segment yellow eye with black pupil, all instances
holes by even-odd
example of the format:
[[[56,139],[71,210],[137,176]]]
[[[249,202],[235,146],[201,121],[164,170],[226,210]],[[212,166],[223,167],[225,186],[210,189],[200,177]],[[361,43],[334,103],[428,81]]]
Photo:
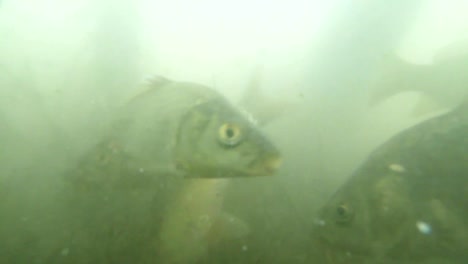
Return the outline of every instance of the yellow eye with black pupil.
[[[226,132],[226,137],[231,138],[235,135],[233,129],[229,128],[227,130],[226,128],[225,134]]]
[[[218,134],[218,138],[221,144],[225,145],[226,146],[234,146],[240,143],[241,139],[241,130],[239,126],[235,124],[229,123],[225,123],[219,127]]]

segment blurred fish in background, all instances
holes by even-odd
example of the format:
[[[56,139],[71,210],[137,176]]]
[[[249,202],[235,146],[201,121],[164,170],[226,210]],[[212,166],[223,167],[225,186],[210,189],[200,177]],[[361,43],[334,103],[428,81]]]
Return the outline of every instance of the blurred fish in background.
[[[128,86],[137,79],[125,66],[135,67],[129,64],[131,55],[125,58],[126,64],[118,63],[114,59],[122,61],[121,55],[133,52],[134,48],[125,47],[125,52],[117,51],[108,56],[97,49],[97,45],[108,51],[123,42],[111,40],[106,42],[101,38],[104,31],[111,35],[115,34],[129,42],[136,38],[125,36],[136,31],[126,32],[121,26],[118,32],[107,23],[101,23],[98,8],[87,5],[86,1],[72,1],[65,3],[58,1],[35,1],[31,2],[5,1],[0,9],[0,52],[2,59],[0,79],[0,106],[2,113],[0,176],[1,195],[0,208],[2,215],[0,219],[0,263],[25,263],[32,262],[43,263],[76,262],[76,259],[66,257],[81,250],[72,241],[80,241],[79,231],[72,228],[77,225],[72,219],[76,214],[70,209],[65,203],[63,174],[76,159],[100,137],[101,130],[107,123],[107,118],[119,102],[120,85]],[[118,14],[118,21],[124,24],[136,17],[130,14],[130,3],[126,3],[125,13]],[[111,65],[120,65],[119,69],[104,73],[103,69]],[[118,80],[118,84],[109,83],[109,79]],[[105,4],[100,10],[110,10]],[[94,33],[102,29],[98,37]],[[99,17],[91,16],[94,11]],[[92,206],[87,212],[92,214]],[[112,7],[117,8],[117,2]],[[104,244],[101,249],[108,247]],[[94,259],[100,258],[95,254]],[[81,248],[86,251],[86,246]]]
[[[58,144],[63,144],[63,134],[61,133],[58,125],[48,111],[47,107],[46,98],[40,93],[39,88],[35,81],[37,77],[33,70],[26,64],[18,69],[12,69],[5,65],[0,65],[1,76],[0,81],[0,107],[3,117],[1,124],[3,150],[11,149],[8,154],[2,151],[2,168],[15,166],[28,167],[40,164],[40,153],[47,149],[57,149]],[[20,150],[24,151],[20,153],[14,150]],[[18,71],[22,72],[21,76],[18,75]],[[33,161],[28,159],[33,157]]]
[[[373,105],[377,104],[397,94],[412,91],[420,93],[420,98],[417,104],[412,111],[412,115],[419,116],[440,110],[444,110],[451,109],[458,105],[468,93],[468,77],[465,72],[468,68],[468,39],[462,39],[443,48],[435,54],[432,64],[426,65],[419,65],[408,62],[394,56],[383,61],[384,65],[379,68],[381,72],[372,84],[371,89],[370,103]]]
[[[310,91],[315,91],[307,97],[308,107],[304,112],[308,114],[308,120],[312,117],[315,122],[314,126],[304,126],[304,130],[310,130],[309,134],[321,133],[320,144],[325,146],[320,155],[321,162],[335,175],[344,175],[352,169],[374,146],[365,142],[365,136],[359,131],[365,124],[365,120],[369,112],[367,101],[368,86],[382,56],[388,52],[397,48],[402,38],[407,32],[414,19],[414,15],[422,5],[422,1],[393,1],[391,4],[385,1],[357,1],[348,0],[337,3],[334,7],[333,12],[316,35],[316,41],[312,43],[308,55],[310,59],[307,64],[306,81]],[[350,144],[356,145],[350,148]]]

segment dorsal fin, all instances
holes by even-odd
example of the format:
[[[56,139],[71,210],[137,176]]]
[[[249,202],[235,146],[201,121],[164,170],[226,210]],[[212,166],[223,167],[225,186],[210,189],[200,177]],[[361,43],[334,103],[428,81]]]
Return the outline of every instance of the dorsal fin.
[[[379,65],[378,65],[372,80],[369,84],[370,91],[369,104],[370,106],[374,106],[400,93],[411,91],[426,92],[427,88],[427,85],[424,80],[433,73],[427,69],[431,69],[431,66],[411,63],[396,54],[390,53],[392,54],[385,55]]]
[[[159,75],[155,75],[145,79],[142,84],[143,88],[143,89],[140,88],[138,92],[130,97],[130,99],[126,102],[129,103],[137,99],[142,97],[146,97],[149,93],[155,91],[153,90],[158,89],[173,82],[173,81],[165,77]]]

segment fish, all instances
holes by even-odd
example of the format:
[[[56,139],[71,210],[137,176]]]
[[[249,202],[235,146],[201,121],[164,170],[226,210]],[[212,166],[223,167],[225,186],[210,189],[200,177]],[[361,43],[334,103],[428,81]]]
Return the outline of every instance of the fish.
[[[83,155],[78,164],[69,175],[69,179],[76,185],[85,188],[92,186],[111,186],[138,187],[149,186],[161,176],[169,176],[185,178],[225,178],[266,176],[273,175],[281,165],[281,154],[275,145],[239,110],[218,92],[211,88],[200,84],[174,81],[158,75],[146,83],[143,91],[135,96],[119,110],[102,140],[98,141],[95,147]]]
[[[232,214],[225,211],[224,202],[225,192],[229,188],[232,178],[220,178],[214,179],[201,178],[197,179],[187,179],[176,193],[169,203],[165,212],[156,244],[157,258],[159,262],[171,264],[196,263],[210,254],[211,250],[223,245],[238,246],[238,242],[242,242],[250,233],[249,224]],[[277,111],[271,111],[272,101],[266,99],[261,91],[261,68],[256,67],[245,90],[243,98],[237,105],[246,113],[248,118],[259,127],[265,126],[280,117],[282,113]],[[255,100],[262,102],[255,104],[245,102]]]
[[[242,220],[224,211],[223,207],[224,193],[231,179],[188,179],[184,185],[183,189],[179,191],[175,199],[168,208],[161,226],[159,235],[155,246],[158,262],[170,264],[195,263],[209,252],[210,248],[214,248],[217,244],[232,240],[236,240],[244,238],[250,233],[249,226]]]
[[[410,63],[395,55],[391,55],[387,56],[383,63],[382,69],[378,71],[377,75],[370,85],[370,98],[369,102],[371,106],[375,106],[392,97],[405,92],[416,92],[420,95],[419,100],[414,107],[411,113],[415,118],[442,110],[448,110],[453,108],[460,104],[465,96],[468,95],[468,88],[465,83],[468,83],[468,77],[465,73],[468,66],[468,39],[464,41],[459,41],[445,47],[438,51],[433,60],[433,64],[416,64]]]
[[[147,81],[127,103],[123,104],[108,125],[108,129],[69,171],[65,172],[64,194],[59,194],[67,211],[64,222],[70,222],[78,232],[69,234],[72,248],[87,248],[88,250],[72,253],[67,257],[83,259],[92,262],[155,259],[162,263],[192,263],[205,256],[210,249],[221,243],[242,239],[249,234],[249,225],[223,209],[224,192],[233,178],[266,177],[274,175],[280,167],[282,159],[280,150],[246,115],[213,88],[196,83],[175,81],[158,75]]]
[[[468,263],[468,99],[451,111],[426,120],[400,132],[375,149],[347,180],[318,211],[312,225],[310,245],[312,259],[319,263]]]

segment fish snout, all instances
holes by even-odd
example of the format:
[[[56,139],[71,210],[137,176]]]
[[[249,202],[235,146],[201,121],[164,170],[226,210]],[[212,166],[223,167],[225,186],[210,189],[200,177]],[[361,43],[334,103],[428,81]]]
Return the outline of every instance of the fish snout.
[[[279,152],[274,152],[263,157],[255,162],[251,168],[252,175],[259,176],[271,176],[276,173],[281,166],[282,162],[282,158]]]
[[[282,164],[282,159],[279,153],[277,154],[276,154],[266,158],[265,165],[265,171],[270,175],[274,174],[280,168]]]

